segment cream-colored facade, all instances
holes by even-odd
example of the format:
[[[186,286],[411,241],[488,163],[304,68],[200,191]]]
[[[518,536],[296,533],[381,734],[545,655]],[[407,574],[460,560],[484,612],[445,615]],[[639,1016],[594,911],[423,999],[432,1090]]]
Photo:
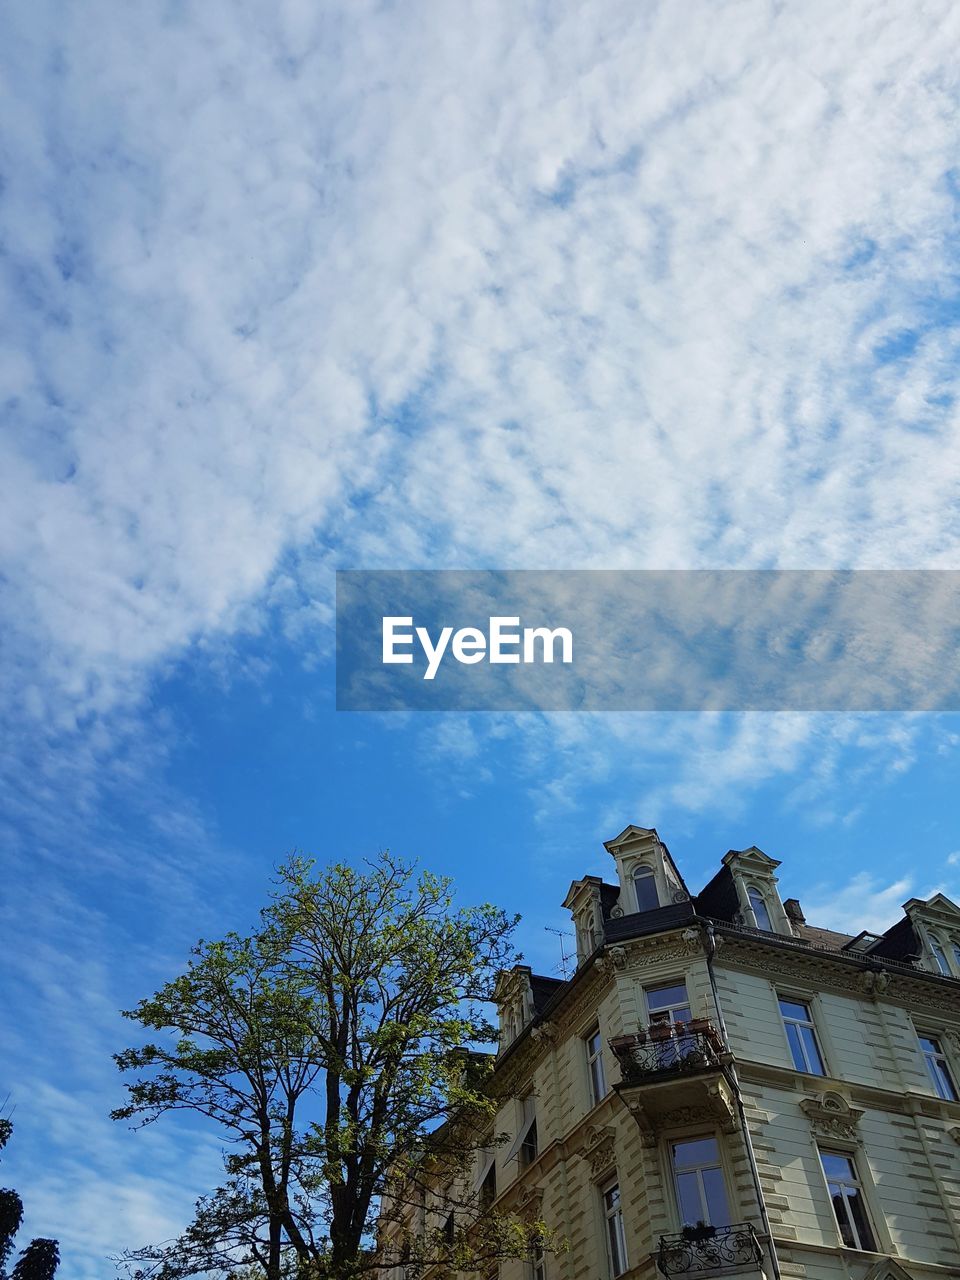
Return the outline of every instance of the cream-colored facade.
[[[568,980],[541,978],[522,966],[503,976],[498,992],[501,1036],[494,1086],[505,1099],[497,1129],[509,1136],[473,1174],[502,1207],[542,1219],[567,1243],[565,1251],[500,1263],[499,1280],[610,1280],[622,1276],[804,1277],[812,1280],[924,1280],[960,1275],[960,909],[941,895],[905,904],[903,919],[884,934],[841,935],[807,924],[797,900],[780,898],[775,861],[756,849],[728,852],[711,883],[692,894],[656,831],[632,826],[605,845],[612,859],[610,883],[588,876],[572,885],[565,901],[576,927],[578,969]]]

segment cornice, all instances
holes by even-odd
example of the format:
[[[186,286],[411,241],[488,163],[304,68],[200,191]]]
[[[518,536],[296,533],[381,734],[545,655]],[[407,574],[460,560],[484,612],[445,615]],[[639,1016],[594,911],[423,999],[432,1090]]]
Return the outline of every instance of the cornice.
[[[788,940],[764,939],[744,934],[732,927],[715,926],[726,945],[718,961],[718,967],[737,966],[766,973],[807,978],[818,988],[829,987],[867,999],[881,996],[914,1008],[919,1004],[927,1008],[952,1014],[956,1019],[960,1004],[960,980],[916,971],[906,973],[874,957],[861,957],[803,946]]]

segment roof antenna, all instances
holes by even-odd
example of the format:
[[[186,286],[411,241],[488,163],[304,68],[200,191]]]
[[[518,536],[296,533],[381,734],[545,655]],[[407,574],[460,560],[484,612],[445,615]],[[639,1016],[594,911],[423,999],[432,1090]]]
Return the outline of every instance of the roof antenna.
[[[554,972],[560,971],[564,980],[569,979],[569,958],[566,952],[563,939],[573,936],[568,932],[554,927],[545,926],[545,930],[556,935],[560,939],[561,960],[560,964],[554,967]]]

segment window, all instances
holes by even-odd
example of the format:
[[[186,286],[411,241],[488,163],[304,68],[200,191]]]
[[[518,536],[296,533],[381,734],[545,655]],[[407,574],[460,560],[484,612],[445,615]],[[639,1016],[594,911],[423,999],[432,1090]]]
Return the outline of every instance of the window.
[[[546,1280],[546,1272],[544,1251],[541,1243],[535,1242],[532,1247],[530,1253],[530,1260],[529,1273],[532,1280]]]
[[[940,1041],[932,1037],[919,1034],[918,1039],[935,1090],[941,1098],[954,1101],[958,1100],[958,1095],[945,1054],[942,1049]]]
[[[951,970],[941,943],[936,936],[930,934],[930,942],[931,950],[938,968],[941,974],[947,976],[952,976]]]
[[[725,1226],[730,1224],[730,1213],[718,1143],[714,1137],[708,1137],[671,1143],[671,1156],[680,1218],[684,1226],[695,1226],[701,1223],[713,1226]]]
[[[585,1039],[585,1044],[590,1083],[592,1102],[596,1105],[607,1093],[602,1053],[602,1041],[598,1025]]]
[[[601,1191],[605,1221],[608,1256],[611,1277],[617,1277],[627,1270],[627,1258],[622,1209],[619,1185],[613,1182]]]
[[[665,1021],[676,1023],[690,1022],[691,1012],[685,982],[649,987],[645,991],[650,1022]]]
[[[633,878],[637,902],[637,908],[639,912],[647,911],[658,908],[660,904],[654,869],[650,865],[638,865],[633,874]]]
[[[779,996],[779,1005],[795,1068],[800,1071],[821,1076],[826,1074],[824,1065],[817,1039],[815,1027],[808,1004]]]
[[[517,1157],[520,1169],[524,1169],[536,1159],[538,1150],[537,1139],[537,1126],[534,1096],[530,1095],[523,1099],[517,1133],[514,1141],[505,1158],[505,1164]]]
[[[774,931],[764,896],[758,888],[751,886],[748,890],[748,898],[753,914],[756,926],[763,930]]]
[[[820,1158],[843,1244],[850,1248],[875,1251],[875,1242],[866,1212],[862,1190],[853,1159],[845,1154],[820,1150]]]
[[[520,1147],[519,1156],[520,1167],[525,1168],[534,1162],[537,1157],[538,1151],[537,1123],[535,1118],[526,1132]]]
[[[474,1189],[478,1194],[479,1208],[484,1212],[488,1210],[497,1196],[495,1151],[491,1148],[481,1150],[478,1172],[474,1182]]]

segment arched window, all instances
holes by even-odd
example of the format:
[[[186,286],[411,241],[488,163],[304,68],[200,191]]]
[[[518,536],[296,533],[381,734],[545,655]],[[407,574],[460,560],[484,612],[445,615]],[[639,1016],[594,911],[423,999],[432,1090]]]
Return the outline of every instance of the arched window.
[[[951,970],[941,943],[936,936],[930,934],[930,944],[933,955],[940,973],[946,976],[952,976]]]
[[[751,886],[748,890],[748,898],[754,917],[756,925],[759,929],[773,932],[773,928],[767,906],[763,895],[757,887]]]
[[[952,947],[953,955],[957,970],[957,973],[960,974],[960,941],[953,939],[952,942]]]
[[[658,908],[660,904],[654,869],[650,865],[641,864],[634,869],[633,877],[638,911],[643,912]]]

